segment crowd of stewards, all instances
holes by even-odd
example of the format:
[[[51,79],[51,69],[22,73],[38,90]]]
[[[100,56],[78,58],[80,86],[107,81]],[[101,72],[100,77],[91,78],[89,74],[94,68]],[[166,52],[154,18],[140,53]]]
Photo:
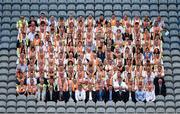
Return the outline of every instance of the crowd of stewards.
[[[126,102],[130,100],[135,102],[140,101],[144,102],[155,101],[157,95],[166,95],[166,87],[164,79],[163,52],[163,37],[162,32],[164,31],[165,25],[163,19],[159,16],[152,20],[149,16],[142,17],[136,16],[131,18],[126,15],[118,19],[114,13],[108,21],[102,14],[96,21],[90,13],[87,17],[79,16],[76,19],[72,14],[66,19],[60,16],[58,20],[53,16],[48,17],[42,12],[37,20],[33,15],[28,20],[23,16],[21,16],[16,25],[18,31],[17,42],[17,52],[18,60],[17,58],[16,78],[17,76],[16,87],[17,95],[35,95],[38,101],[63,101],[67,102],[71,97],[75,102],[82,101],[86,102],[91,101],[115,101],[113,102],[122,101]]]

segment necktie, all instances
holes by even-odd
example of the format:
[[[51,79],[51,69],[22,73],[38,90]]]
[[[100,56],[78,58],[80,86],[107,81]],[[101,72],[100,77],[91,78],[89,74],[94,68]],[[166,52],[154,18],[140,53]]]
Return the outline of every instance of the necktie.
[[[159,93],[161,96],[161,85],[159,85]]]
[[[42,92],[40,92],[40,102],[42,99]]]
[[[112,100],[112,90],[109,90],[109,100]]]

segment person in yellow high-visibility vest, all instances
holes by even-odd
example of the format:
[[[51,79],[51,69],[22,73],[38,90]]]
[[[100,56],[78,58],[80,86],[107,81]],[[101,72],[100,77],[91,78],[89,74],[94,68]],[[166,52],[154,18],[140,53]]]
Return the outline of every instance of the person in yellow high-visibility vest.
[[[20,18],[17,22],[16,24],[16,28],[20,31],[23,26],[24,23],[27,27],[28,25],[28,23],[24,16],[20,16]]]

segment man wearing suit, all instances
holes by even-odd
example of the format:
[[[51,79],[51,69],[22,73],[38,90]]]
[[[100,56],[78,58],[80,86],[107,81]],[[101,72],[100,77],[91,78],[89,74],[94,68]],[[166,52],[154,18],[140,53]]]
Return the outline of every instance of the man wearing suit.
[[[52,78],[50,78],[49,81],[49,83],[47,87],[46,97],[46,101],[55,101],[56,103],[57,99],[57,87],[54,83],[54,79]]]
[[[112,101],[114,97],[114,91],[112,85],[108,84],[106,88],[105,89],[105,102],[110,101]]]
[[[92,101],[96,102],[96,93],[97,92],[93,91],[93,88],[91,84],[90,86],[89,84],[88,89],[86,92],[86,97],[85,102]]]
[[[159,78],[157,82],[156,80],[154,84],[155,86],[155,95],[161,95],[166,96],[166,87],[165,83],[162,78]]]

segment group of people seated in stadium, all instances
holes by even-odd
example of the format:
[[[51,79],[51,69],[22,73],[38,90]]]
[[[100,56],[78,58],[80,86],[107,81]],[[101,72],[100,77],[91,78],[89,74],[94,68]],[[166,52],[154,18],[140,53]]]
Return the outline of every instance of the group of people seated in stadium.
[[[85,18],[80,16],[75,19],[72,15],[66,20],[62,17],[57,21],[53,15],[48,19],[43,12],[41,13],[39,18],[36,20],[34,16],[30,17],[29,21],[22,15],[17,23],[18,34],[17,39],[17,56],[18,56],[16,73],[17,79],[17,95],[34,95],[37,97],[37,101],[63,101],[67,102],[71,97],[75,102],[80,101],[106,101],[112,101],[116,102],[121,100],[125,102],[131,100],[135,102],[140,101],[146,102],[155,100],[157,95],[166,95],[166,88],[164,78],[164,70],[162,56],[163,51],[162,46],[162,32],[164,27],[164,23],[160,16],[159,16],[153,21],[147,16],[141,19],[138,15],[131,19],[126,14],[120,20],[113,14],[111,20],[106,20],[104,16],[100,15],[99,19],[95,20],[91,14]]]

